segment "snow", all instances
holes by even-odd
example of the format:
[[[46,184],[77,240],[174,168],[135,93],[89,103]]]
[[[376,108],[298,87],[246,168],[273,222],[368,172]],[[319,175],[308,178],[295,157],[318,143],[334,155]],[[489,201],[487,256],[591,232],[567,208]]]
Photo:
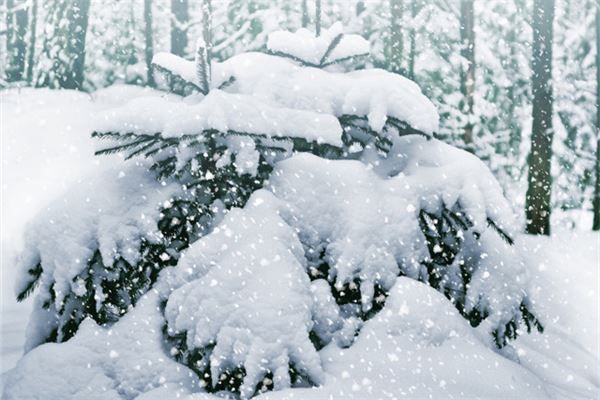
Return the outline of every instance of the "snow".
[[[242,398],[250,398],[267,371],[272,371],[275,389],[290,387],[288,365],[292,365],[314,383],[319,383],[322,372],[319,358],[309,338],[309,333],[312,327],[310,282],[306,274],[302,247],[293,230],[278,216],[272,195],[259,191],[249,199],[247,207],[243,210],[235,209],[228,213],[223,221],[213,233],[192,245],[174,271],[165,271],[165,274],[179,274],[181,280],[188,282],[168,296],[165,315],[171,333],[187,332],[187,344],[189,348],[205,349],[216,342],[216,347],[204,355],[209,358],[213,385],[217,384],[221,373],[244,365],[246,372],[241,390]],[[170,278],[167,287],[174,287]]]
[[[243,93],[252,94],[261,100],[296,109],[314,110],[340,117],[347,114],[368,117],[369,124],[373,130],[380,132],[389,116],[394,117],[430,135],[438,129],[438,115],[434,106],[422,93],[417,84],[399,75],[379,69],[360,70],[348,72],[332,72],[318,68],[302,67],[287,59],[266,54],[256,53],[244,53],[235,56],[213,67],[213,85],[226,81],[232,76],[237,80],[227,89]]]
[[[443,296],[426,285],[402,276],[394,284],[383,311],[370,320],[366,322],[355,342],[349,349],[341,349],[334,345],[327,346],[321,353],[328,376],[324,385],[318,388],[298,389],[267,393],[256,398],[261,400],[345,398],[350,399],[426,398],[439,399],[488,398],[522,398],[539,399],[548,397],[541,381],[528,371],[492,351],[479,341],[469,326]]]
[[[46,399],[130,399],[158,387],[168,387],[172,395],[191,392],[193,388],[198,386],[197,378],[186,369],[165,354],[162,344],[162,316],[159,310],[157,292],[150,291],[138,304],[135,311],[124,316],[119,324],[110,329],[100,327],[90,320],[85,320],[73,340],[60,344],[50,343],[42,345],[27,354],[9,374],[3,398],[7,400],[36,400],[42,392]],[[53,373],[48,373],[50,367]]]
[[[421,137],[399,138],[384,165],[371,169],[362,162],[353,160],[339,161],[325,160],[310,154],[301,154],[279,163],[270,178],[270,190],[286,202],[282,214],[284,219],[296,229],[309,254],[318,255],[324,251],[324,259],[331,268],[328,273],[338,287],[360,280],[361,299],[363,311],[369,311],[373,302],[376,284],[389,291],[400,272],[417,280],[428,275],[420,261],[429,258],[428,246],[419,223],[419,211],[423,209],[438,214],[444,205],[451,209],[455,203],[461,204],[481,236],[478,243],[467,233],[465,249],[459,258],[476,264],[471,284],[467,291],[467,312],[474,308],[491,314],[489,331],[507,323],[514,315],[528,290],[528,278],[525,266],[518,253],[487,227],[486,218],[509,217],[498,221],[510,220],[510,209],[499,187],[482,163],[474,157],[435,140],[427,140]],[[315,268],[322,262],[321,258],[308,256]]]
[[[163,97],[143,97],[133,100],[123,107],[108,111],[102,115],[101,120],[95,127],[98,132],[128,132],[139,134],[153,135],[160,132],[163,138],[177,137],[184,135],[200,135],[207,130],[217,130],[221,132],[231,132],[265,135],[269,137],[300,137],[310,141],[340,146],[342,131],[338,121],[334,117],[320,113],[274,106],[264,103],[249,95],[228,93],[215,89],[206,96],[200,98],[198,102],[188,99],[167,95]]]
[[[578,396],[582,398],[596,398],[600,392],[600,301],[599,297],[600,279],[600,234],[587,231],[564,231],[552,238],[523,236],[517,244],[529,263],[532,277],[537,284],[532,296],[546,320],[550,321],[543,335],[525,335],[516,341],[515,346],[522,364],[546,382],[551,389],[562,396]]]
[[[161,185],[144,165],[116,165],[64,192],[59,200],[53,202],[26,228],[24,240],[28,245],[19,256],[16,266],[20,271],[16,286],[16,293],[22,292],[31,278],[27,271],[41,263],[43,271],[39,281],[37,305],[49,300],[51,287],[56,295],[53,300],[56,309],[60,309],[67,294],[78,291],[78,281],[74,279],[89,267],[88,260],[92,259],[95,251],[99,251],[104,265],[112,265],[115,260],[121,258],[134,265],[139,261],[142,239],[155,244],[162,239],[157,225],[163,203],[180,190],[177,184]],[[47,336],[48,329],[53,329],[50,322],[42,330],[33,318],[27,333],[26,351],[36,346]],[[97,284],[95,296],[98,300],[104,297],[101,286]],[[35,310],[39,313],[46,313],[41,310]]]
[[[22,354],[25,328],[32,301],[17,305],[14,294],[16,254],[23,248],[23,231],[27,223],[53,199],[59,197],[62,192],[73,185],[84,180],[84,176],[115,162],[111,157],[102,159],[93,156],[93,143],[89,139],[94,114],[99,110],[118,104],[112,93],[122,94],[129,91],[131,97],[147,90],[115,86],[109,90],[97,92],[92,96],[98,100],[93,102],[91,96],[78,92],[23,89],[0,92],[2,152],[2,202],[1,213],[2,239],[1,295],[0,342],[0,374],[12,368]]]
[[[357,56],[369,54],[369,42],[359,35],[354,34],[344,35],[341,22],[337,22],[327,29],[322,29],[320,36],[316,36],[315,33],[303,28],[299,29],[295,32],[283,31],[276,31],[269,34],[267,42],[267,48],[274,53],[283,53],[308,63],[318,66]],[[338,44],[328,53],[327,52],[332,43],[339,35],[342,35]]]
[[[173,72],[189,82],[197,82],[198,80],[195,67],[195,62],[186,60],[171,53],[165,52],[157,52],[152,59],[152,63]]]
[[[480,266],[482,282],[507,268],[526,269],[535,284],[530,298],[543,315],[545,334],[522,335],[504,355],[493,350],[484,332],[472,329],[440,293],[407,277],[387,281],[383,270],[365,268],[364,274],[392,285],[384,309],[363,325],[355,339],[356,321],[349,318],[343,320],[322,279],[309,283],[296,274],[304,267],[298,257],[304,240],[320,233],[339,242],[340,255],[352,251],[338,238],[353,234],[361,253],[374,243],[385,247],[388,252],[400,245],[377,242],[360,222],[398,228],[420,207],[439,207],[442,201],[461,199],[469,205],[469,214],[483,231],[485,215],[510,223],[505,217],[507,202],[498,200],[499,189],[486,174],[475,174],[476,158],[453,159],[451,149],[435,141],[404,138],[401,147],[386,162],[364,166],[357,161],[332,162],[300,155],[281,163],[267,190],[256,193],[245,209],[232,211],[215,232],[190,249],[172,274],[164,274],[160,293],[152,291],[109,330],[86,320],[75,337],[67,343],[43,345],[28,353],[4,379],[4,399],[54,398],[75,399],[216,399],[220,397],[203,393],[193,372],[172,360],[160,341],[164,320],[160,308],[161,299],[172,289],[182,295],[189,268],[197,285],[204,279],[211,297],[223,302],[227,294],[243,307],[248,300],[260,302],[267,316],[278,306],[289,307],[297,297],[312,307],[287,312],[300,338],[308,331],[305,316],[315,314],[315,329],[328,345],[318,352],[321,387],[296,388],[262,394],[261,399],[386,398],[401,397],[416,398],[596,398],[600,392],[598,334],[598,270],[600,235],[589,233],[562,233],[552,238],[518,236],[511,264],[495,268],[494,251],[506,251],[506,246],[485,239],[487,256]],[[77,181],[85,189],[84,176],[109,164],[123,165],[119,159],[92,158],[92,143],[87,139],[96,113],[136,95],[125,88],[88,96],[66,91],[27,90],[2,93],[2,107],[7,119],[3,120],[2,301],[2,369],[10,368],[18,349],[26,307],[6,301],[12,294],[12,272],[7,254],[20,246],[23,223],[53,199],[60,203],[64,189]],[[301,174],[311,183],[322,187],[327,200],[334,199],[340,231],[327,230],[319,220],[329,218],[319,201],[302,204],[308,196],[297,196],[298,190],[309,191],[293,174]],[[265,269],[280,283],[279,273],[293,274],[289,282],[296,295],[277,304],[283,289],[244,270],[241,263],[251,271]],[[416,185],[428,176],[424,189],[443,186],[446,198],[427,197],[406,200],[411,191],[400,184]],[[269,259],[266,243],[294,251],[285,255],[278,268],[260,261]],[[392,215],[380,209],[395,197],[385,189],[398,187],[404,190]],[[240,311],[237,315],[260,339],[269,337],[266,327],[257,326]],[[282,326],[276,326],[284,341],[276,344],[278,350],[300,341]],[[249,336],[233,334],[228,321],[221,318],[214,322],[228,337],[246,340]],[[181,299],[186,312],[213,317],[211,307],[196,308]],[[263,242],[247,239],[255,224],[274,231],[263,231]],[[355,340],[350,348],[343,344],[340,326]],[[445,179],[440,167],[450,168],[459,179]],[[236,282],[228,277],[227,270],[238,271],[245,279]],[[245,297],[225,289],[225,285],[239,285]],[[244,250],[243,256],[220,247],[221,243]],[[346,202],[356,205],[362,213],[354,216]],[[296,218],[301,212],[308,222],[301,226]],[[336,256],[344,275],[351,273]],[[262,344],[256,347],[266,352],[275,348]],[[358,182],[364,182],[363,190],[351,190]],[[254,300],[252,287],[263,289]],[[262,292],[268,284],[274,298]],[[501,282],[520,285],[500,275]],[[44,135],[39,135],[39,125],[43,123]],[[246,356],[256,366],[261,361]],[[206,260],[218,263],[207,268]],[[206,302],[208,294],[197,297]],[[391,224],[384,220],[395,216]]]
[[[221,63],[212,63],[211,93],[233,77],[235,82],[222,90],[229,92],[253,97],[227,97],[227,101],[233,101],[242,110],[260,111],[251,115],[240,112],[240,122],[252,123],[256,128],[266,128],[270,133],[274,127],[260,117],[262,111],[284,126],[294,127],[292,123],[288,125],[283,122],[292,115],[291,110],[313,112],[300,119],[300,113],[294,123],[308,124],[311,129],[324,130],[333,129],[323,115],[318,118],[322,123],[315,124],[315,112],[340,117],[347,115],[367,117],[371,129],[381,133],[389,117],[393,117],[408,124],[415,129],[430,135],[437,131],[439,117],[434,105],[423,95],[418,85],[402,76],[379,69],[372,69],[347,72],[337,72],[311,67],[302,67],[288,59],[261,53],[249,52],[234,56]],[[196,76],[194,63],[170,54],[159,53],[154,58],[152,62],[174,72],[190,82],[200,85]],[[153,119],[155,108],[149,104],[147,113],[141,105],[134,110],[142,113],[133,124],[144,126],[144,121]],[[231,123],[231,118],[226,119],[224,115],[235,115],[237,111],[226,108],[219,115]],[[176,113],[174,117],[183,116],[186,121],[194,114],[189,112]],[[278,116],[275,111],[280,108],[289,109],[280,111],[285,117]],[[201,125],[205,122],[202,112],[198,117]],[[305,129],[297,135],[303,136],[312,130]],[[241,105],[241,101],[248,101],[250,105]]]

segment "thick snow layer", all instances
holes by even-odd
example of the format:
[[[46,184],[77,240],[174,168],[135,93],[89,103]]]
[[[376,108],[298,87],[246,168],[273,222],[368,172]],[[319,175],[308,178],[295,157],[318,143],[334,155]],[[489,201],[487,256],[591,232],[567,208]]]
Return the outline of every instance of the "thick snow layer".
[[[1,149],[2,203],[0,221],[2,228],[1,274],[0,369],[1,374],[13,367],[23,351],[24,333],[32,301],[17,304],[14,294],[15,275],[17,270],[15,256],[23,247],[23,232],[27,223],[53,200],[58,198],[65,190],[86,180],[85,176],[122,161],[116,157],[94,157],[94,142],[88,138],[93,129],[95,115],[103,109],[116,106],[126,99],[158,92],[138,87],[124,86],[114,86],[90,95],[75,91],[55,91],[43,89],[23,89],[0,92],[1,126],[2,145]]]
[[[535,286],[532,297],[544,319],[552,322],[546,325],[545,334],[524,335],[513,343],[521,363],[546,382],[549,391],[558,393],[557,397],[586,398],[598,398],[600,394],[600,296],[600,234],[587,231],[564,231],[551,238],[543,237],[521,236],[517,244],[521,253],[526,257]]]
[[[46,297],[51,284],[56,294],[54,302],[57,309],[61,307],[64,297],[70,292],[78,293],[78,281],[74,278],[86,268],[95,251],[99,249],[104,265],[111,265],[116,259],[121,257],[131,264],[136,264],[139,259],[142,238],[153,244],[161,240],[157,224],[162,204],[171,198],[179,189],[177,184],[161,185],[145,166],[120,164],[77,185],[47,207],[25,231],[26,246],[24,252],[20,254],[17,265],[20,271],[15,290],[19,294],[30,280],[28,270],[41,263],[43,267],[38,290],[41,295]],[[33,324],[28,331],[27,349],[39,344],[37,324]],[[98,299],[103,296],[101,287],[96,287]],[[41,298],[40,304],[49,298]]]
[[[299,137],[311,141],[340,146],[342,130],[337,119],[327,114],[276,106],[264,103],[249,95],[227,93],[216,89],[197,101],[182,99],[176,96],[152,97],[143,97],[132,101],[125,106],[105,112],[95,129],[100,132],[128,132],[153,135],[160,132],[164,138],[186,135],[199,135],[206,130],[231,131],[242,133],[265,135],[269,137]]]
[[[213,233],[193,244],[173,273],[188,282],[169,296],[165,313],[169,328],[176,332],[187,332],[188,348],[204,349],[217,341],[209,356],[213,384],[217,383],[221,373],[241,365],[245,367],[246,373],[241,391],[243,398],[250,397],[267,370],[272,371],[275,389],[290,387],[289,364],[316,383],[320,383],[322,372],[319,358],[309,338],[309,333],[312,327],[310,281],[306,274],[302,246],[293,230],[277,214],[275,200],[268,192],[259,191],[249,199],[248,206],[243,210],[233,209]],[[191,278],[202,271],[208,271],[197,279]]]
[[[322,399],[445,399],[498,399],[517,398],[542,399],[548,396],[541,381],[525,369],[495,353],[479,341],[469,326],[443,296],[425,284],[404,277],[398,278],[382,311],[366,323],[352,347],[343,350],[332,344],[320,352],[328,378],[322,387],[307,389],[295,389],[265,394],[256,398],[261,400]]]
[[[296,109],[316,110],[339,117],[347,114],[367,117],[372,130],[380,133],[389,115],[407,123],[414,128],[430,134],[438,129],[438,115],[434,106],[422,93],[417,84],[399,75],[379,69],[360,70],[349,72],[330,72],[319,68],[301,67],[288,59],[260,53],[245,53],[233,57],[214,67],[213,76],[215,83],[228,80],[232,76],[237,79],[230,88],[239,92],[251,94],[265,101]]]
[[[342,23],[338,22],[327,29],[322,30],[320,36],[316,36],[315,33],[303,28],[299,29],[295,33],[287,31],[276,31],[269,34],[267,43],[267,47],[271,52],[286,54],[312,64],[319,65],[356,56],[369,54],[369,42],[360,36],[355,34],[344,35]],[[327,52],[332,42],[340,35],[342,35],[341,39],[337,45],[328,53]]]
[[[152,63],[173,72],[189,82],[198,83],[198,78],[196,72],[195,62],[186,60],[171,53],[163,52],[157,52],[152,59]]]
[[[314,111],[339,117],[346,115],[355,115],[368,118],[370,127],[380,133],[389,117],[394,117],[427,134],[437,131],[439,117],[434,105],[423,95],[418,85],[402,76],[379,69],[360,70],[349,72],[334,72],[312,67],[303,67],[286,58],[260,53],[251,52],[237,55],[221,63],[213,63],[211,87],[216,88],[234,77],[235,82],[223,90],[228,92],[248,95],[275,108],[279,107],[300,110]],[[154,62],[174,72],[198,85],[194,63],[170,54],[160,54],[155,57]],[[140,118],[136,123],[142,124],[144,119]],[[195,114],[191,113],[186,119],[193,118]],[[313,127],[313,123],[308,119],[309,126]],[[260,111],[256,105],[253,110]]]
[[[360,161],[330,161],[308,154],[302,154],[279,163],[270,179],[270,190],[285,203],[282,213],[285,220],[296,228],[304,245],[316,255],[324,250],[324,259],[332,267],[329,272],[339,286],[359,280],[364,310],[368,311],[372,303],[376,284],[389,291],[399,272],[414,278],[423,277],[425,273],[420,261],[428,257],[428,247],[419,224],[419,211],[440,212],[443,206],[451,207],[457,202],[463,205],[466,214],[475,224],[475,229],[482,234],[479,244],[472,240],[466,242],[464,257],[479,260],[467,293],[467,307],[490,311],[493,330],[500,322],[507,323],[512,317],[528,288],[527,274],[522,259],[495,233],[487,232],[487,217],[510,216],[510,210],[495,180],[479,160],[440,142],[419,137],[398,139],[389,156],[398,160],[401,165],[391,160],[373,170]],[[322,261],[313,258],[316,267]],[[326,242],[326,248],[319,247]],[[487,210],[493,210],[489,216]]]
[[[172,396],[183,393],[188,393],[199,386],[195,375],[172,359],[165,353],[162,343],[162,327],[163,319],[160,311],[157,292],[151,291],[138,303],[135,311],[124,316],[111,330],[100,327],[90,320],[84,321],[80,327],[77,335],[70,341],[60,344],[48,343],[40,346],[26,355],[8,375],[3,400],[72,399],[84,400],[93,399],[111,400],[132,399],[141,394],[158,387],[168,387]]]

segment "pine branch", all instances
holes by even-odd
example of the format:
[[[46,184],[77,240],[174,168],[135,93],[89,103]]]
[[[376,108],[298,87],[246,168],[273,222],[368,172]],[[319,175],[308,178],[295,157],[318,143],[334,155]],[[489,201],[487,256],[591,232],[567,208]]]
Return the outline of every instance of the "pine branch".
[[[131,142],[116,146],[111,147],[96,151],[94,155],[106,155],[113,154],[126,151],[127,150],[135,148],[141,144],[145,144],[150,141],[154,141],[160,138],[159,134],[155,134],[154,136],[144,135],[138,135],[139,139],[135,140]]]
[[[296,56],[280,51],[273,51],[267,48],[266,53],[270,55],[281,57],[290,59],[298,63],[303,66],[317,68],[322,67],[318,64],[312,63],[308,61],[302,59]]]
[[[153,63],[152,65],[155,70],[161,74],[165,75],[170,88],[175,94],[184,95],[185,93],[185,89],[189,89],[193,92],[198,92],[203,93],[203,89],[195,83],[184,78],[180,75],[158,64]],[[175,89],[175,86],[181,86],[184,90],[179,90]]]
[[[331,54],[333,51],[339,44],[344,36],[342,32],[335,37],[329,45],[326,51],[323,55],[319,63],[322,66]]]
[[[231,76],[231,77],[227,79],[227,80],[220,84],[218,88],[219,90],[223,90],[232,85],[236,82],[236,80],[235,76]]]
[[[363,53],[359,54],[351,55],[350,56],[339,58],[319,65],[318,67],[323,68],[325,68],[332,65],[337,64],[348,61],[353,61],[359,58],[366,57],[367,57],[371,54],[368,53]]]
[[[487,224],[492,227],[507,244],[512,245],[514,244],[514,240],[503,230],[490,218],[488,216],[487,220]]]
[[[24,300],[31,295],[35,288],[43,271],[41,263],[38,263],[35,267],[28,270],[28,274],[33,278],[28,282],[26,286],[22,291],[18,293],[16,298],[19,303]]]
[[[206,95],[210,89],[210,68],[209,59],[208,48],[206,44],[201,37],[197,42],[195,58],[196,72],[197,78],[200,83],[200,92]]]

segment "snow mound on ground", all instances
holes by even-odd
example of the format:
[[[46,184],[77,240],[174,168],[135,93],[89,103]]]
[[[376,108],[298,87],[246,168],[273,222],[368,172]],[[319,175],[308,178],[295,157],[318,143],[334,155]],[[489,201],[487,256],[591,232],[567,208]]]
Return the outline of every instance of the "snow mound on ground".
[[[401,276],[396,280],[383,310],[372,319],[366,322],[359,336],[351,348],[342,350],[333,343],[320,352],[325,371],[325,382],[318,388],[297,388],[265,393],[256,397],[257,400],[317,400],[342,398],[352,400],[398,398],[462,399],[467,398],[520,398],[543,399],[550,396],[542,386],[542,381],[519,365],[500,356],[479,341],[474,333],[452,305],[439,293],[425,284]],[[159,389],[144,396],[143,400],[159,400],[174,394],[170,389]],[[185,400],[215,400],[220,397],[200,393],[181,397]]]
[[[170,333],[187,332],[187,344],[188,348],[205,349],[216,342],[216,346],[204,355],[204,369],[210,365],[212,385],[216,385],[222,373],[243,366],[246,372],[241,390],[242,398],[250,398],[267,371],[272,371],[275,390],[290,387],[290,377],[288,371],[290,365],[316,383],[320,383],[322,372],[319,357],[309,338],[309,333],[312,327],[310,283],[305,271],[302,247],[293,231],[277,214],[272,195],[260,190],[250,198],[247,207],[230,211],[215,232],[193,244],[177,267],[178,273],[186,275],[187,283],[169,295],[165,313]],[[197,279],[191,279],[196,271],[207,271]]]
[[[399,398],[463,399],[468,398],[521,398],[542,399],[548,397],[537,378],[521,367],[495,353],[477,339],[472,330],[443,295],[426,285],[401,276],[396,282],[382,311],[366,323],[351,349],[341,349],[331,344],[320,352],[327,376],[325,384],[319,388],[297,389],[266,393],[256,398],[262,400],[290,400],[295,399],[314,400],[343,398],[353,400]]]
[[[276,31],[269,34],[267,44],[267,48],[272,52],[286,54],[311,64],[320,65],[360,55],[365,55],[369,53],[369,42],[359,35],[354,34],[346,35],[343,34],[343,27],[340,22],[336,22],[330,28],[322,30],[320,36],[304,28],[299,29],[295,33],[287,31]],[[339,35],[342,35],[337,45],[328,53],[328,50],[332,43]]]
[[[163,318],[160,311],[157,292],[152,291],[143,297],[133,311],[125,316],[110,329],[100,327],[90,320],[84,321],[75,337],[67,342],[59,344],[51,343],[42,345],[27,354],[8,375],[3,398],[7,400],[68,399],[87,400],[91,399],[114,400],[132,399],[141,394],[159,387],[168,388],[170,395],[174,398],[190,392],[199,386],[197,378],[191,371],[172,360],[164,351],[162,343],[162,328]]]
[[[26,249],[19,256],[17,267],[19,271],[15,288],[17,293],[21,293],[32,279],[29,270],[42,262],[43,268],[39,283],[37,306],[49,301],[59,310],[67,294],[72,292],[80,296],[81,281],[73,279],[85,270],[95,251],[99,251],[104,265],[111,265],[116,259],[122,258],[132,265],[139,261],[141,241],[146,240],[151,243],[159,242],[161,236],[157,224],[162,203],[180,190],[177,184],[161,185],[145,166],[129,164],[119,168],[109,168],[93,178],[81,183],[50,204],[30,225],[25,232]],[[27,333],[26,351],[39,344],[39,340],[53,328],[52,324],[36,324],[37,318],[33,318]],[[98,284],[96,296],[103,297],[102,289]],[[50,297],[51,284],[56,297]]]

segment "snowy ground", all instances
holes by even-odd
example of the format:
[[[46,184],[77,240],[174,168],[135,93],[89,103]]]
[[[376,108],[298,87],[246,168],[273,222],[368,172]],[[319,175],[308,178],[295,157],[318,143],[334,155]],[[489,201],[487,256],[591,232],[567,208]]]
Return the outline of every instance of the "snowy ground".
[[[296,389],[263,395],[268,399],[383,398],[449,398],[480,397],[515,398],[596,398],[600,395],[599,296],[600,235],[587,232],[562,232],[551,238],[520,237],[517,243],[528,257],[537,286],[534,296],[545,317],[546,332],[542,335],[523,335],[514,345],[514,354],[501,356],[481,345],[460,319],[450,318],[440,310],[449,305],[437,293],[405,279],[398,280],[390,300],[390,308],[419,310],[412,331],[406,332],[406,324],[397,327],[389,325],[384,312],[373,319],[352,348],[345,350],[329,348],[322,351],[327,377],[324,387],[316,389]],[[1,93],[2,123],[2,246],[0,336],[0,365],[2,374],[14,367],[22,352],[23,336],[30,305],[15,303],[13,294],[14,258],[21,246],[24,226],[48,202],[91,171],[111,164],[111,159],[93,157],[93,143],[89,138],[92,121],[99,110],[126,100],[142,89],[115,87],[91,96],[69,91],[26,90]],[[441,332],[426,327],[428,319],[443,327]],[[388,332],[385,340],[373,340],[382,336],[368,333],[381,330]],[[457,339],[445,334],[453,330],[461,334]],[[423,332],[429,332],[429,337],[422,336]]]

